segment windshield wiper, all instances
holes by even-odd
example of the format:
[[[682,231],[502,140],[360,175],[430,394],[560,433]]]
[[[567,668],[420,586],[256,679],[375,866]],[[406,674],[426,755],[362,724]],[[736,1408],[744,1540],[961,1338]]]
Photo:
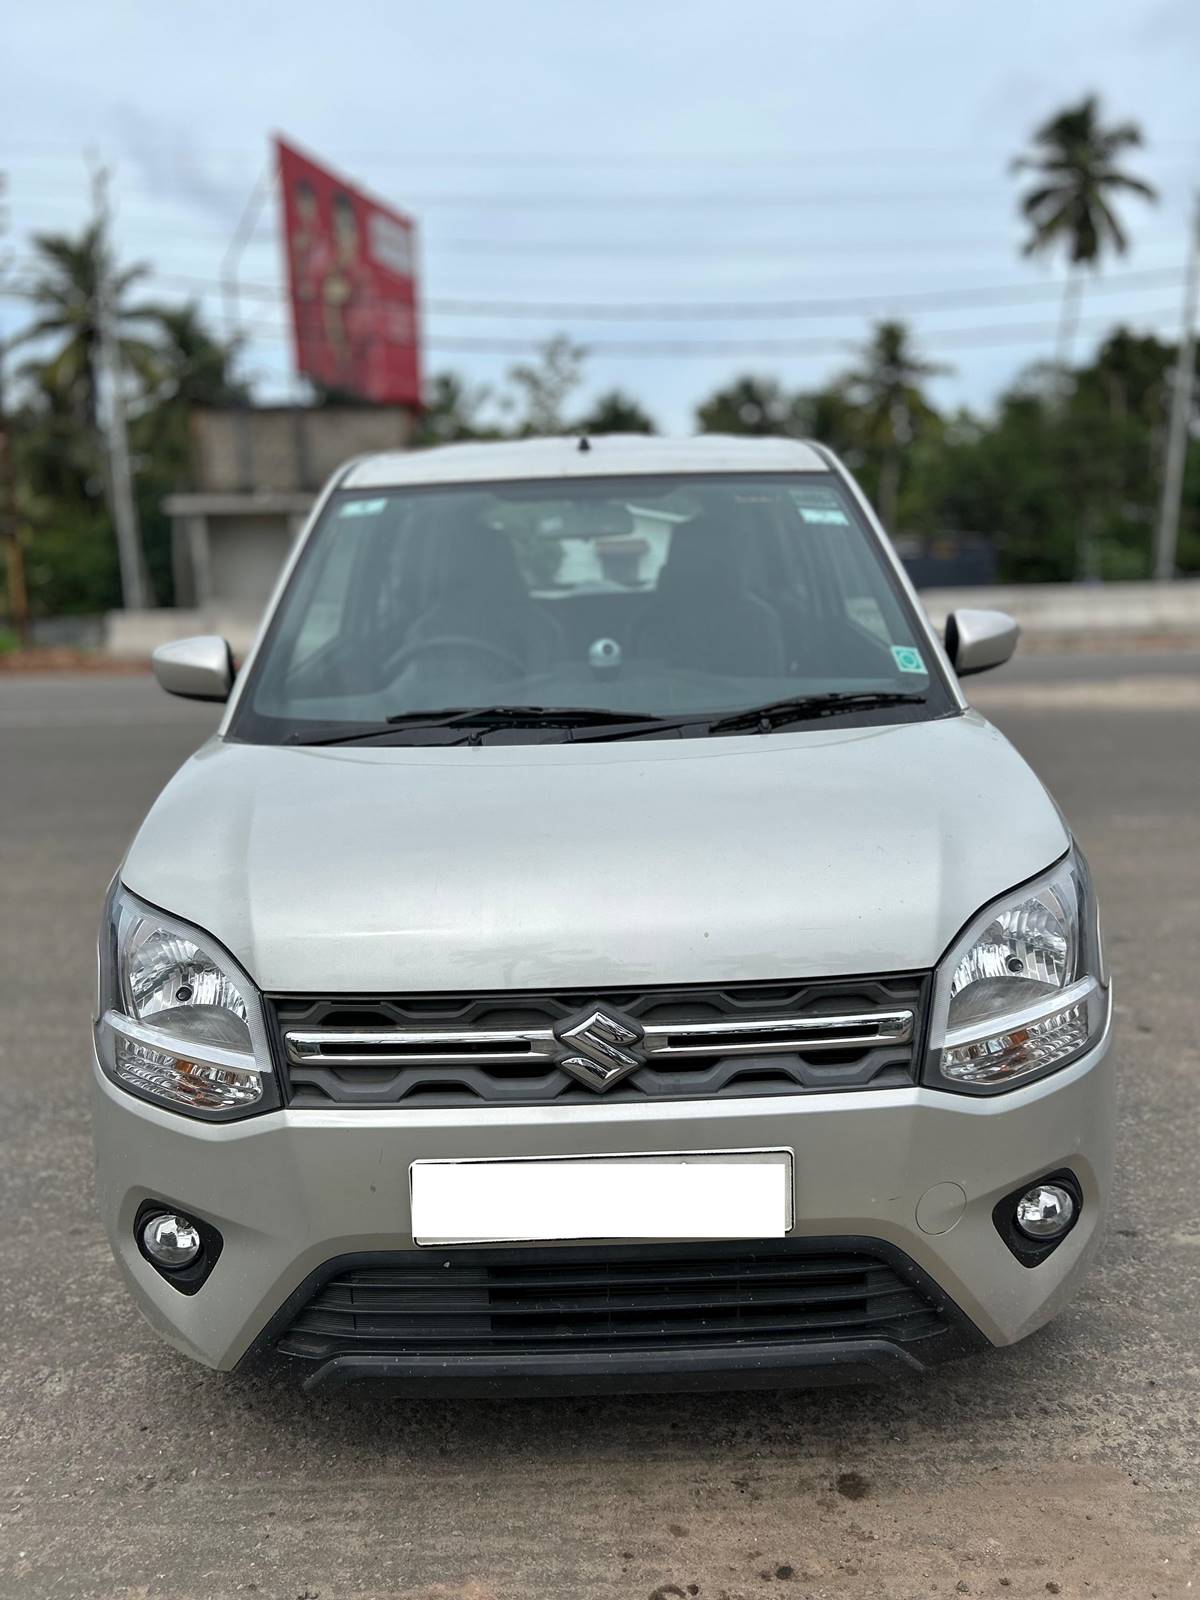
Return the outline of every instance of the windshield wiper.
[[[719,717],[710,723],[708,732],[717,734],[746,728],[769,732],[793,722],[816,719],[841,712],[866,710],[908,704],[925,704],[927,697],[920,693],[867,691],[863,692],[837,692],[789,697]]]
[[[284,742],[309,746],[327,746],[385,739],[411,729],[464,728],[468,733],[499,727],[545,727],[606,726],[610,724],[650,724],[660,720],[649,714],[584,707],[553,707],[534,705],[499,705],[495,706],[454,707],[397,713],[376,724],[365,723],[354,729],[341,728],[333,734],[310,734],[302,730],[291,732]]]
[[[500,705],[488,707],[456,707],[398,713],[378,724],[364,724],[352,731],[311,735],[296,730],[284,742],[309,746],[344,745],[388,739],[411,729],[463,728],[466,742],[475,742],[481,732],[496,728],[513,727],[584,729],[572,742],[598,742],[693,730],[702,734],[725,734],[745,729],[769,732],[797,721],[813,720],[840,712],[867,710],[896,705],[925,703],[926,695],[896,692],[837,692],[791,697],[713,718],[711,713],[675,717],[632,711],[616,711],[597,708],[529,705]]]
[[[531,705],[497,705],[462,709],[440,714],[447,725],[488,727],[495,726],[594,726],[631,721],[656,720],[652,714],[635,711],[616,711],[599,708]],[[403,713],[386,720],[393,725],[405,726],[411,714]],[[417,713],[424,719],[437,713]]]
[[[337,733],[310,732],[302,728],[291,731],[282,742],[287,744],[313,746],[338,745],[383,738],[401,731],[398,719],[388,719],[378,723],[363,723],[358,726],[339,724]],[[458,713],[461,708],[454,708],[450,711],[442,710],[408,713],[404,720],[415,726],[444,724],[447,718]]]
[[[631,718],[622,725],[607,727],[577,736],[575,742],[603,742],[671,732],[694,732],[699,736],[734,733],[745,729],[767,733],[793,722],[811,720],[841,712],[850,712],[904,704],[924,704],[927,697],[921,694],[892,692],[835,692],[823,694],[791,697],[715,717],[711,714],[696,714],[674,718],[657,717],[638,720]]]

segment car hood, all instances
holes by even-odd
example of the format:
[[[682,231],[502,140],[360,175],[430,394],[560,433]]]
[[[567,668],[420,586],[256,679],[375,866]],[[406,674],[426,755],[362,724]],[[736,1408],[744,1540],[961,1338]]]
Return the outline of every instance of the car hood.
[[[377,993],[763,980],[930,968],[980,905],[1049,865],[1069,844],[1062,819],[1037,778],[998,731],[972,711],[943,720],[883,727],[823,728],[765,735],[541,746],[280,748],[211,741],[184,765],[157,800],[130,849],[121,877],[132,892],[217,936],[263,988],[274,992]]]

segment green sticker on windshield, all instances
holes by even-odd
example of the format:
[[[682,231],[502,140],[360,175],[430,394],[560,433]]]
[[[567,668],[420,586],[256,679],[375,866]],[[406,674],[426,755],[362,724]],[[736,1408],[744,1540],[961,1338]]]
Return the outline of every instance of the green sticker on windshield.
[[[367,517],[379,515],[385,510],[387,503],[386,497],[374,499],[364,499],[348,501],[339,508],[338,515],[342,518]]]
[[[926,668],[919,650],[914,647],[893,645],[892,654],[897,667],[901,673],[927,675]]]
[[[849,520],[835,492],[822,487],[805,485],[790,491],[792,500],[801,519],[808,525],[849,526]]]

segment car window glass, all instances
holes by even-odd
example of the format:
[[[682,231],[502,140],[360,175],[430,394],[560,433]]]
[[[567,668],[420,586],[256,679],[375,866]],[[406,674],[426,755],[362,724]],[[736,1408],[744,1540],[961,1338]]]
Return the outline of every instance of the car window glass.
[[[947,704],[944,685],[931,672],[911,606],[849,497],[831,475],[765,475],[478,483],[335,496],[306,546],[257,659],[244,717],[265,733],[308,722],[366,721],[439,707],[502,704],[566,705],[654,713],[722,712],[791,695],[929,690],[939,707]]]

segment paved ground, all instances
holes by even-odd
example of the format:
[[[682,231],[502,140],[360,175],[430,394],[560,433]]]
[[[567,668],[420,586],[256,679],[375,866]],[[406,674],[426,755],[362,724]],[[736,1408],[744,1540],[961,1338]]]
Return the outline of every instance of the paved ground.
[[[85,1056],[94,927],[105,883],[146,803],[213,719],[134,680],[0,681],[0,1249],[0,1324],[5,1362],[0,1388],[0,1597],[224,1599],[241,1593],[288,1600],[364,1595],[418,1600],[810,1596],[1168,1596],[1200,1589],[1200,1085],[1196,966],[1200,895],[1200,656],[1104,660],[1040,657],[985,679],[978,698],[1037,765],[1074,821],[1097,871],[1117,981],[1124,1066],[1118,1190],[1108,1245],[1080,1300],[1056,1324],[1023,1345],[893,1390],[515,1403],[382,1401],[371,1394],[309,1401],[275,1380],[214,1377],[158,1345],[120,1290],[91,1203]]]

